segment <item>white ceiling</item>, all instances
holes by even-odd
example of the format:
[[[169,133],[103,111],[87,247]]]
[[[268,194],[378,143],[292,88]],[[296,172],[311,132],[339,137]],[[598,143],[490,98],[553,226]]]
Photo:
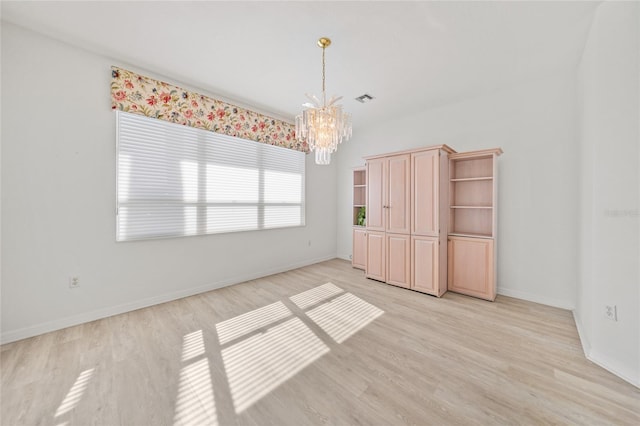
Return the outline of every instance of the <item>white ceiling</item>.
[[[321,50],[315,44],[319,36],[328,36],[334,41],[327,51],[327,95],[343,94],[345,109],[353,114],[354,128],[419,110],[489,93],[502,87],[577,67],[598,2],[225,2],[24,2],[2,1],[2,19],[111,57],[116,65],[121,61],[166,77],[173,83],[181,82],[244,105],[250,105],[291,120],[306,100],[303,93],[321,94]],[[376,97],[372,103],[360,104],[353,99],[366,92]]]

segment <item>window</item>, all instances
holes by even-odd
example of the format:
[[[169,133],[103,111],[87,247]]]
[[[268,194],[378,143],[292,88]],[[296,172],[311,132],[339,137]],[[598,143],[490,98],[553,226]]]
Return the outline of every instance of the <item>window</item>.
[[[297,151],[233,137],[137,115],[117,111],[117,240],[122,241],[151,238],[196,235],[297,226],[304,225],[305,154]]]

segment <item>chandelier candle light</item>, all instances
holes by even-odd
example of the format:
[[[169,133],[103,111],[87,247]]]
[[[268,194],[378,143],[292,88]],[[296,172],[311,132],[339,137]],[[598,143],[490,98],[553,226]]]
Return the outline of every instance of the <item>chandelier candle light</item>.
[[[330,164],[331,154],[337,150],[337,145],[348,139],[352,136],[351,115],[342,111],[342,106],[335,103],[343,98],[334,96],[327,102],[325,87],[325,50],[331,43],[330,38],[322,37],[317,42],[318,46],[322,48],[322,102],[315,95],[305,94],[313,103],[308,102],[303,105],[306,109],[295,119],[295,129],[296,137],[301,141],[306,141],[310,150],[315,152],[315,164],[326,165]]]

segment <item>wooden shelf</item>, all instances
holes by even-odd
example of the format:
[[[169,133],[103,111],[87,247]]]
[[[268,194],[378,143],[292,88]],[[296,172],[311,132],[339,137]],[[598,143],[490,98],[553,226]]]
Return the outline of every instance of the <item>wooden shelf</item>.
[[[452,182],[463,182],[480,181],[484,181],[493,180],[493,177],[489,176],[490,177],[484,177],[464,178],[455,178],[449,180]]]
[[[364,167],[360,167],[353,170],[353,186],[356,187],[366,187],[366,173]]]
[[[452,236],[467,237],[476,238],[482,238],[489,239],[494,238],[490,235],[478,233],[466,233],[452,232],[447,235]]]
[[[491,209],[494,207],[490,206],[450,206],[450,208],[455,209]]]
[[[354,188],[358,188],[362,187],[363,188],[367,186],[364,184],[359,184],[357,185],[353,185]]]
[[[490,154],[489,156],[469,157],[454,159],[456,156],[452,156],[450,171],[450,180],[454,182],[459,181],[488,180],[493,177],[494,173],[493,166],[493,158]]]
[[[363,204],[354,204],[353,207],[359,207],[357,208],[361,207],[365,207],[365,205]]]

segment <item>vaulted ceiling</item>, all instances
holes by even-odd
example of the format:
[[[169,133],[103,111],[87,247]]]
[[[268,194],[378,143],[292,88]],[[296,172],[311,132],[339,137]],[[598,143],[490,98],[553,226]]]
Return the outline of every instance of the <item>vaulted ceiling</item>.
[[[353,114],[354,128],[416,111],[486,94],[504,87],[577,67],[598,2],[312,2],[120,2],[22,2],[2,1],[2,20],[20,25],[112,58],[114,65],[133,64],[140,70],[149,70],[173,83],[184,83],[241,104],[250,105],[290,120],[300,111],[306,92],[319,95],[321,91],[321,50],[315,45],[319,36],[328,36],[334,41],[327,51],[327,95],[343,94],[345,109]],[[373,95],[377,99],[365,105],[353,99],[365,93]]]

